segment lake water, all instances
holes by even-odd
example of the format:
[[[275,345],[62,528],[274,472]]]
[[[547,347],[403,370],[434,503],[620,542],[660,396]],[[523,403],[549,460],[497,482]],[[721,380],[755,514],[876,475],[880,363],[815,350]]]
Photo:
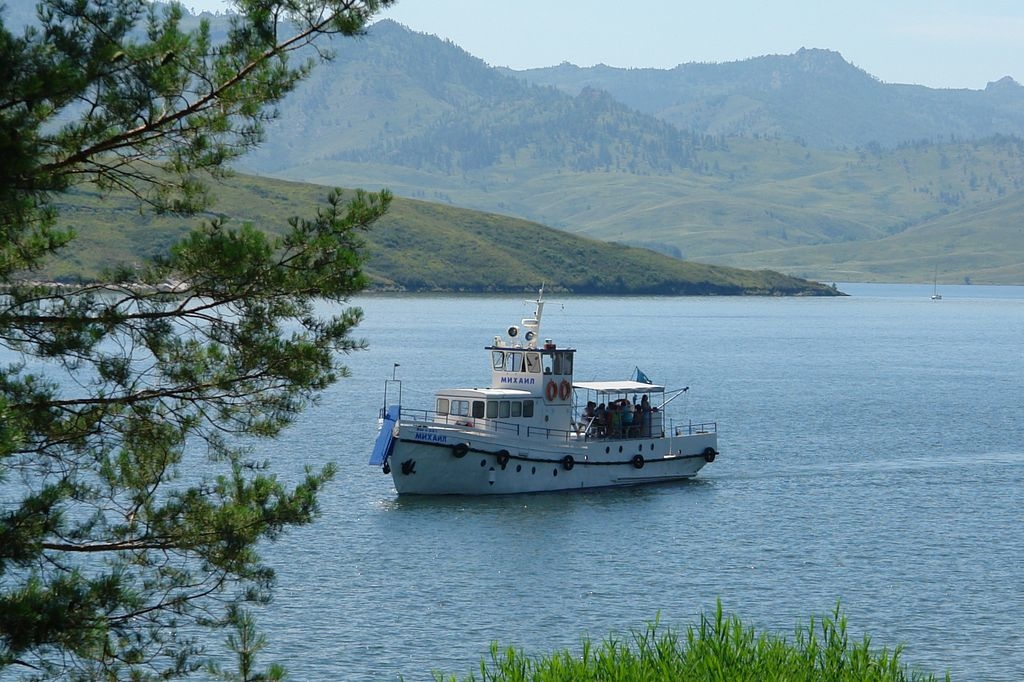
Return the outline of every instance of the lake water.
[[[549,298],[542,335],[577,349],[576,379],[625,378],[638,366],[657,383],[691,389],[682,399],[688,417],[718,421],[720,456],[691,482],[643,488],[496,498],[397,498],[390,477],[368,465],[385,378],[400,377],[406,406],[427,406],[438,387],[485,384],[490,362],[482,347],[533,310],[523,297],[360,297],[366,320],[357,331],[371,347],[346,359],[353,375],[338,384],[266,453],[287,478],[307,464],[339,463],[339,476],[323,496],[323,517],[265,549],[279,576],[275,602],[257,616],[272,641],[261,662],[281,661],[294,680],[429,680],[434,669],[463,676],[477,669],[492,640],[537,655],[643,629],[654,619],[681,632],[715,609],[716,600],[748,626],[786,636],[841,604],[853,640],[870,634],[874,647],[905,645],[904,662],[960,680],[1017,680],[1024,669],[1024,287],[942,287],[943,300],[932,302],[930,286],[840,285],[850,298]]]
[[[366,314],[359,331],[371,349],[347,358],[353,376],[339,384],[276,446],[279,465],[337,461],[341,474],[324,497],[322,520],[289,536],[272,549],[280,579],[276,602],[259,618],[274,642],[264,658],[284,662],[295,679],[423,680],[435,669],[463,676],[476,669],[492,641],[540,654],[642,629],[655,618],[680,632],[714,610],[717,600],[749,626],[791,638],[796,628],[841,606],[854,640],[869,634],[875,647],[905,645],[904,662],[958,679],[1015,680],[1024,674],[1024,287],[943,287],[943,301],[929,301],[930,286],[845,285],[848,299],[710,298],[584,298],[549,296],[542,335],[577,349],[576,379],[627,377],[637,367],[668,387],[690,386],[686,411],[692,418],[717,420],[721,456],[692,482],[656,487],[500,498],[397,498],[389,477],[365,464],[373,443],[384,381],[395,371],[403,383],[405,405],[428,405],[435,387],[485,384],[489,366],[483,345],[533,310],[521,297],[372,297],[356,300]]]

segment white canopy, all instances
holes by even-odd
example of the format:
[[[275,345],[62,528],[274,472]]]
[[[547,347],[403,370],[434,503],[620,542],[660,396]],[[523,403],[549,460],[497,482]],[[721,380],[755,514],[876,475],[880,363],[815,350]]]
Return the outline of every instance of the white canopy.
[[[573,387],[577,389],[591,390],[596,392],[608,394],[631,393],[662,393],[666,390],[664,386],[657,385],[631,380],[622,380],[618,381],[606,381],[574,382]]]

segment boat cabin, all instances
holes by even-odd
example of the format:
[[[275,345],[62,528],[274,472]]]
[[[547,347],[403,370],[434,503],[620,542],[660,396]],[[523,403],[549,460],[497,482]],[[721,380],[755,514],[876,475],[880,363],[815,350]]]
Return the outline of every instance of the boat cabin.
[[[493,345],[485,348],[489,354],[491,366],[491,385],[487,388],[444,389],[436,394],[435,422],[492,430],[515,429],[521,428],[570,431],[573,427],[573,369],[575,349],[558,347],[548,339],[540,347],[531,340],[525,345],[517,344],[518,327],[510,327],[508,340],[497,336]]]
[[[520,424],[525,425],[533,424],[537,413],[536,400],[529,391],[510,389],[447,389],[436,394],[435,421],[458,426],[478,428],[487,428],[486,422],[506,422],[510,425]]]

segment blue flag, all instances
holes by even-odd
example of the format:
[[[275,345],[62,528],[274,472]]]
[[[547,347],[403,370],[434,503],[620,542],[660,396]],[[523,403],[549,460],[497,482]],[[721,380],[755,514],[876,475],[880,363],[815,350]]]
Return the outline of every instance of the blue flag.
[[[635,368],[636,374],[636,381],[648,384],[654,383],[648,378],[646,374],[638,368]]]

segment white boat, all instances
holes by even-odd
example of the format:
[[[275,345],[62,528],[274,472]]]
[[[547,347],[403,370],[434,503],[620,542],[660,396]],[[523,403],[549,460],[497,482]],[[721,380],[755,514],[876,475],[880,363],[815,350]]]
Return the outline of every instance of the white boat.
[[[937,290],[937,266],[936,268],[935,276],[933,282],[933,293],[931,296],[931,300],[941,300],[942,296]]]
[[[379,431],[370,462],[392,476],[398,494],[507,494],[636,485],[692,478],[717,456],[717,425],[713,422],[672,421],[666,408],[688,388],[673,390],[649,382],[639,369],[633,379],[612,381],[575,381],[576,349],[557,346],[550,338],[539,343],[544,302],[542,289],[535,302],[534,316],[494,337],[493,344],[485,347],[492,376],[488,388],[449,388],[436,391],[434,405],[427,409],[409,409],[401,404],[401,381],[393,377],[386,381]],[[626,409],[608,409],[613,405],[623,408],[628,404],[633,419],[624,416]]]

